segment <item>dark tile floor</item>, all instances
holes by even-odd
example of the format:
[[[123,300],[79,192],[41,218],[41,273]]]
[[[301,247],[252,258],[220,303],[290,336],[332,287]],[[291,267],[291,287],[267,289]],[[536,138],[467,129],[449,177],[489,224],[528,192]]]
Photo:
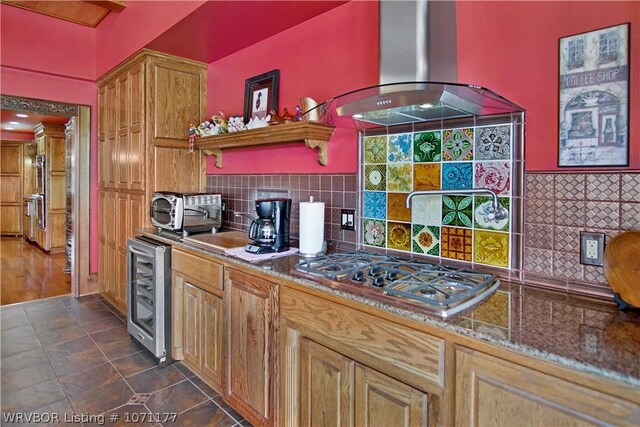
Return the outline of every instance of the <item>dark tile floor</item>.
[[[66,296],[1,307],[0,363],[1,375],[0,404],[2,411],[1,425],[56,425],[80,421],[83,425],[118,424],[188,426],[250,426],[247,422],[223,401],[221,397],[180,363],[160,368],[153,356],[128,335],[124,318],[101,297],[92,295],[76,299]],[[20,413],[41,414],[43,423],[34,418],[29,422],[11,422],[8,417]],[[148,414],[159,414],[161,419],[149,419]],[[58,416],[58,422],[44,418]]]

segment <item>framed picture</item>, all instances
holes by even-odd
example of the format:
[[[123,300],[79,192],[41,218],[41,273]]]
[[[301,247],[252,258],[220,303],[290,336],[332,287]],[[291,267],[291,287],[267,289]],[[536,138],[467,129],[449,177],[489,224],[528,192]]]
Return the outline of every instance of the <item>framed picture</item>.
[[[609,27],[561,38],[559,44],[559,167],[583,167],[628,166],[629,160],[629,23]]]
[[[278,106],[278,100],[279,70],[273,70],[266,73],[247,79],[245,85],[244,118],[245,123],[255,117],[263,118],[267,116],[272,109],[277,112]]]

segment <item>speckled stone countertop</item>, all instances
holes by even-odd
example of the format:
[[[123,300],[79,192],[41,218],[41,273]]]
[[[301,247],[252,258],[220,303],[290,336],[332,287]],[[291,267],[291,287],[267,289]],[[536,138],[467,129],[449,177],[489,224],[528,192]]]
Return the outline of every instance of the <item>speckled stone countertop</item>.
[[[299,260],[297,256],[290,256],[252,263],[228,256],[220,252],[209,250],[158,234],[156,229],[137,230],[142,234],[179,247],[185,247],[245,268],[263,272],[311,288],[364,304],[401,316],[523,353],[544,360],[554,362],[584,372],[615,380],[640,389],[640,314],[636,311],[619,311],[614,303],[503,281],[497,291],[472,307],[448,318],[442,318],[427,311],[419,310],[355,294],[345,289],[334,289],[318,281],[300,276],[293,268]]]

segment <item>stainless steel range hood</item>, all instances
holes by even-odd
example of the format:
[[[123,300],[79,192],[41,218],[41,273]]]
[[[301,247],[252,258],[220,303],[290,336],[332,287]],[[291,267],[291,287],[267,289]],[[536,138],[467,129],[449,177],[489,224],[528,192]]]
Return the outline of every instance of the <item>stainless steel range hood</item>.
[[[337,116],[349,116],[357,121],[375,125],[388,126],[457,118],[503,114],[523,111],[520,107],[495,93],[487,89],[477,86],[452,83],[428,82],[405,82],[380,85],[357,90],[335,97],[326,104],[329,115],[334,111]]]
[[[456,2],[418,0],[402,1],[380,0],[380,58],[379,85],[351,91],[328,100],[308,112],[310,118],[321,117],[332,124],[335,117],[352,117],[358,127],[389,126],[458,118],[465,118],[525,111],[514,103],[487,89],[473,85],[442,82],[448,80],[457,82],[457,63],[455,9]]]

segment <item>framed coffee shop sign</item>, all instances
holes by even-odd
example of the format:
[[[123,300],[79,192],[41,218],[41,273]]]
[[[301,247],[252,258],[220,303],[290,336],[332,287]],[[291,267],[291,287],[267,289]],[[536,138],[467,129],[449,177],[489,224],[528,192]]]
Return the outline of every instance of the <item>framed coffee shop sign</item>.
[[[629,153],[629,23],[560,38],[559,46],[559,167],[580,167],[627,166]]]

